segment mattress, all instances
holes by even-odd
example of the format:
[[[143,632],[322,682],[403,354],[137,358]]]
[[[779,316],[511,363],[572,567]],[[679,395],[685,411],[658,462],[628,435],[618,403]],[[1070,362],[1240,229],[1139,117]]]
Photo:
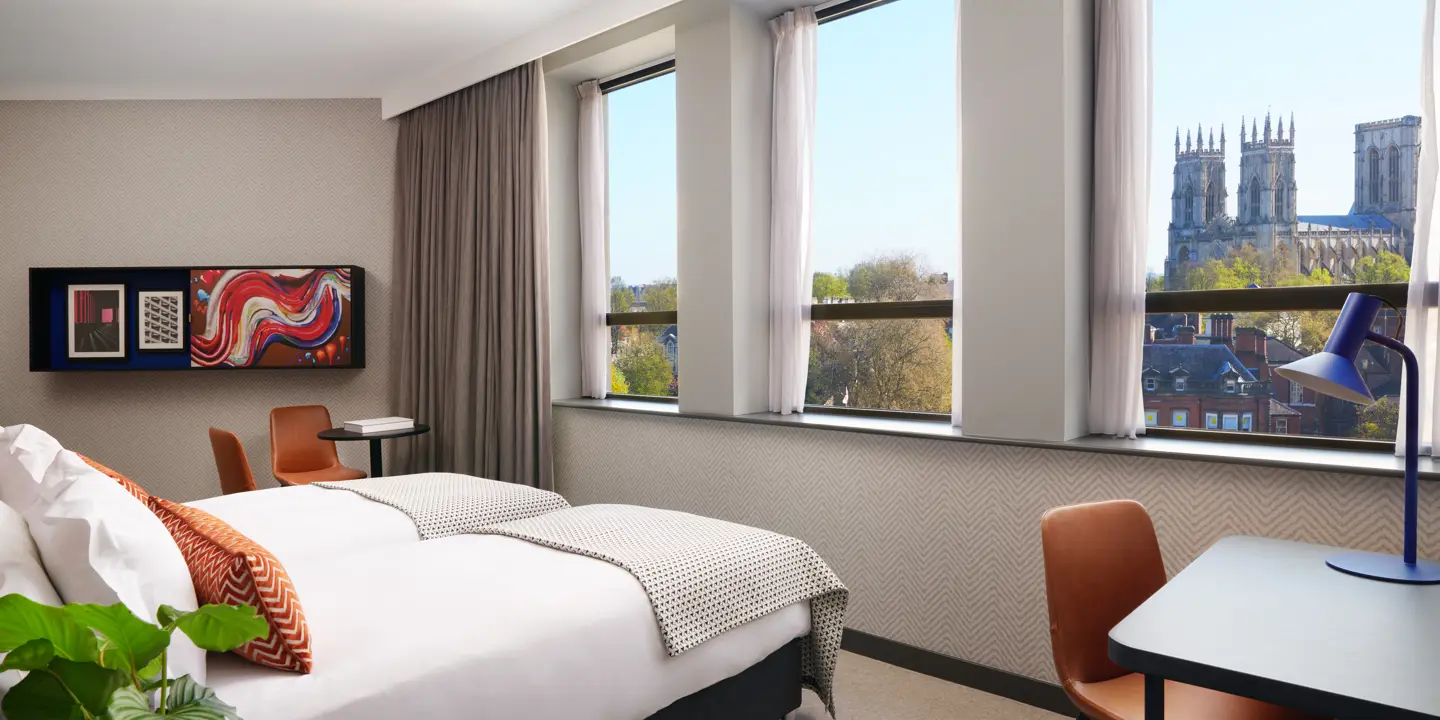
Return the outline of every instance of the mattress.
[[[810,632],[809,603],[799,603],[739,627],[675,658],[666,655],[653,611],[641,586],[627,571],[599,560],[568,554],[507,537],[464,535],[429,541],[370,546],[336,555],[297,553],[283,559],[303,605],[313,640],[314,672],[298,675],[257,666],[232,655],[210,655],[208,685],[249,720],[389,719],[394,718],[493,718],[507,720],[636,720],[751,666],[792,640]]]

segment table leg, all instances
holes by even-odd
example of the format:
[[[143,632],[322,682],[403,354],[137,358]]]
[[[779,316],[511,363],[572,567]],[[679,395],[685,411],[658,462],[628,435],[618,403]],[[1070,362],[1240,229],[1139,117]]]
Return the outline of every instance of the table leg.
[[[384,472],[383,469],[383,457],[381,439],[370,439],[370,477],[382,477]]]
[[[1144,675],[1144,714],[1145,720],[1164,720],[1164,678],[1153,675]]]

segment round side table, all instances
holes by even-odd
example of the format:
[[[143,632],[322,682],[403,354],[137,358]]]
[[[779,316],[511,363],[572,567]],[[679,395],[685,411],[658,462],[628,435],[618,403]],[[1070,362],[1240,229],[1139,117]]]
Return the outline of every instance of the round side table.
[[[381,442],[383,440],[420,435],[429,432],[430,427],[422,423],[417,423],[409,429],[364,434],[354,432],[340,428],[332,428],[317,433],[320,439],[338,442],[357,441],[370,441],[370,477],[383,477],[383,456]]]

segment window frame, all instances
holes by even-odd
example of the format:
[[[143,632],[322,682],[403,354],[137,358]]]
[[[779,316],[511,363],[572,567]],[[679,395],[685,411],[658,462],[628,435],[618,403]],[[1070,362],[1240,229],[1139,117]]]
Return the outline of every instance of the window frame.
[[[1251,288],[1212,290],[1159,291],[1146,293],[1145,313],[1149,315],[1190,313],[1300,311],[1339,311],[1351,292],[1374,295],[1403,311],[1408,306],[1408,283],[1384,283],[1268,288]],[[1394,441],[1368,440],[1339,437],[1288,435],[1266,432],[1240,432],[1220,430],[1219,414],[1206,411],[1201,426],[1194,428],[1147,428],[1148,436],[1220,442],[1241,442],[1294,447],[1336,449],[1359,451],[1394,452]],[[1432,284],[1426,290],[1427,302],[1435,304],[1440,295],[1440,284]],[[1216,429],[1210,429],[1208,424],[1211,414],[1216,416]]]
[[[676,61],[671,56],[599,82],[600,92],[604,95],[676,72]],[[606,312],[605,321],[607,327],[654,325],[674,325],[678,329],[678,311],[642,311],[638,312]],[[649,402],[678,404],[678,397],[606,392],[606,397]],[[606,254],[608,263],[610,237],[607,218],[606,239]]]

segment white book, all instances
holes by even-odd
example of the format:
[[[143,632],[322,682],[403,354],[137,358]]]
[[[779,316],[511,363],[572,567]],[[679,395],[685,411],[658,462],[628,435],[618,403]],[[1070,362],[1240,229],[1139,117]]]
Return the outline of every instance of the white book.
[[[381,418],[351,421],[346,421],[343,426],[347,431],[365,434],[411,429],[415,426],[413,419],[400,417]]]

